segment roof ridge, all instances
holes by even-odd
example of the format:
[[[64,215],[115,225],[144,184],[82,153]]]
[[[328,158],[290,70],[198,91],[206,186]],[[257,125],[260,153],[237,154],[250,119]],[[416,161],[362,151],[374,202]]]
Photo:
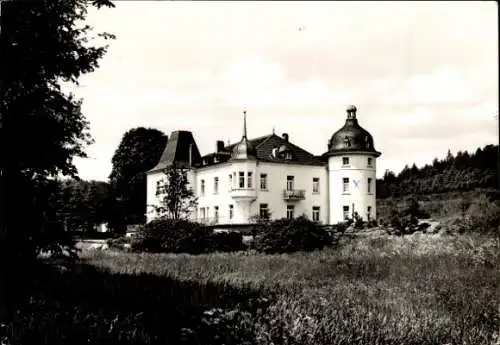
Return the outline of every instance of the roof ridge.
[[[292,145],[294,147],[310,155],[311,156],[315,157],[317,156],[299,146],[292,143],[293,142],[286,141],[286,144]],[[279,138],[283,140],[285,139],[281,138]]]
[[[271,138],[276,135],[273,132],[272,134],[258,138],[255,139],[255,140],[264,138],[265,137],[266,137],[262,142],[255,146],[257,147],[254,148],[258,149],[257,148],[265,143]]]

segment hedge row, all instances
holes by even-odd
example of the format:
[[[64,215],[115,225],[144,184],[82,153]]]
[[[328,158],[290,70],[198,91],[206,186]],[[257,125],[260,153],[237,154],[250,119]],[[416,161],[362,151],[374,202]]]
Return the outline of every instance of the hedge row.
[[[130,248],[134,251],[158,253],[180,253],[197,254],[215,252],[230,252],[246,250],[247,246],[243,242],[243,237],[241,233],[233,232],[215,232],[201,224],[184,220],[157,219],[149,223],[139,230],[132,239],[117,239],[109,241],[110,247],[122,247],[126,243],[130,243]],[[332,238],[320,225],[302,216],[293,220],[283,219],[256,224],[254,231],[254,238],[250,247],[260,252],[271,253],[303,251],[310,251],[322,248],[332,243]]]

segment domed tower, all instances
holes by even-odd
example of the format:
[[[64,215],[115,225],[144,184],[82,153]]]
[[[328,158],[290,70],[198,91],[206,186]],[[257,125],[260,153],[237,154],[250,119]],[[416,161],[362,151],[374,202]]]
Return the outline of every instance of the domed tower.
[[[329,224],[335,224],[353,216],[355,212],[365,220],[376,219],[376,159],[382,154],[375,150],[373,138],[371,134],[360,126],[356,117],[357,108],[352,105],[347,108],[347,117],[344,126],[334,133],[328,143],[328,151],[326,155],[328,159],[329,191]]]
[[[231,166],[231,181],[232,185],[230,194],[236,205],[234,217],[236,223],[247,223],[252,213],[252,205],[257,197],[257,193],[255,177],[257,173],[257,151],[247,137],[246,116],[246,111],[243,112],[244,117],[243,132],[242,139],[234,146],[230,160]]]

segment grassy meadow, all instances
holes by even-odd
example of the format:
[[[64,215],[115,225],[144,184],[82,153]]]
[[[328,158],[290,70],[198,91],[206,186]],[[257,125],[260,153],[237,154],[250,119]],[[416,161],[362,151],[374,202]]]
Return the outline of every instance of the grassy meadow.
[[[207,324],[218,325],[217,333],[229,337],[208,342],[222,344],[228,342],[255,344],[450,344],[491,345],[499,343],[500,315],[500,240],[474,236],[424,236],[361,238],[349,241],[339,247],[311,253],[268,255],[249,253],[190,255],[124,253],[100,251],[90,251],[81,255],[85,263],[113,276],[137,277],[137,285],[146,277],[161,277],[169,279],[167,284],[178,284],[179,291],[165,285],[171,297],[179,302],[183,297],[186,304],[201,306],[205,314],[214,317]],[[250,295],[255,302],[252,309],[248,303],[225,305],[224,299],[250,301]],[[162,307],[152,304],[143,306],[144,311]],[[115,293],[120,294],[123,287],[117,286]],[[182,285],[191,287],[189,291],[183,291]]]

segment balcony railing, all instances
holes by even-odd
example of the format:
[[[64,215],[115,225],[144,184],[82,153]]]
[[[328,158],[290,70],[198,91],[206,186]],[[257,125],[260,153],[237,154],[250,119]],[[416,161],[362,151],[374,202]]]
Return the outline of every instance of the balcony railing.
[[[257,193],[256,189],[254,188],[233,188],[230,193],[231,197],[237,199],[249,199],[253,200],[256,199]]]
[[[290,189],[287,189],[283,190],[283,198],[286,200],[304,200],[305,198],[305,190]]]

